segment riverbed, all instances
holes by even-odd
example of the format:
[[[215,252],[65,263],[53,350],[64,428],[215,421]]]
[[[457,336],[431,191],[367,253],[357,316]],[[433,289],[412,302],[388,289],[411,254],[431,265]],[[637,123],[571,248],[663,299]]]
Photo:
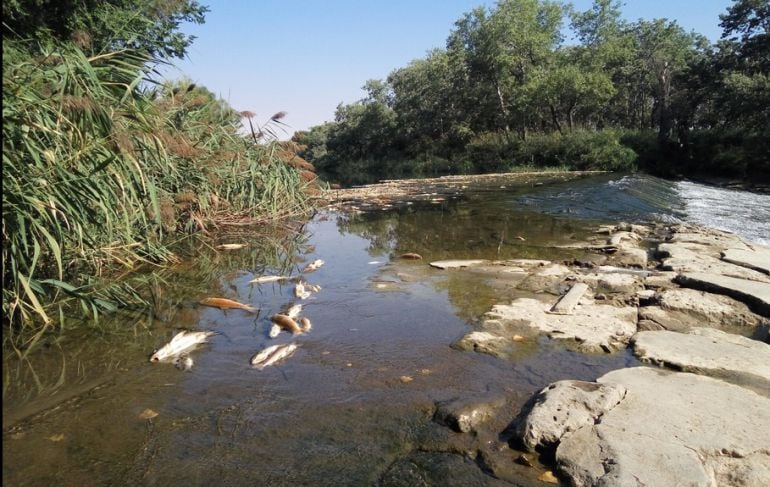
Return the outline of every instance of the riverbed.
[[[558,175],[521,176],[475,184],[455,181],[369,206],[355,201],[320,211],[308,224],[298,227],[292,244],[269,249],[246,234],[221,236],[221,244],[236,239],[249,247],[224,253],[202,246],[164,277],[168,308],[153,319],[124,318],[55,335],[21,361],[12,351],[4,350],[3,435],[3,481],[10,485],[72,484],[383,485],[413,485],[416,478],[447,485],[498,485],[474,454],[474,444],[432,420],[436,403],[456,398],[496,394],[505,396],[516,409],[534,392],[561,378],[593,380],[613,369],[639,365],[628,350],[607,354],[581,354],[544,337],[530,342],[509,360],[451,348],[494,303],[526,295],[479,278],[447,274],[427,266],[430,261],[448,259],[582,259],[585,251],[568,248],[570,243],[582,241],[602,223],[690,221],[732,231],[765,244],[770,234],[770,196],[636,175]],[[187,371],[148,361],[149,355],[182,329],[215,331],[218,335],[190,355],[195,364]],[[316,258],[326,263],[304,279],[322,288],[305,301],[294,297],[292,283],[249,284],[257,276],[276,274],[296,274]],[[294,337],[285,332],[271,340],[269,316],[297,302],[314,326],[309,333]],[[256,371],[248,360],[267,345],[294,342],[300,349],[280,365]],[[202,307],[197,302],[210,296],[227,297],[260,308],[258,313]],[[537,476],[545,466],[517,466],[520,485],[538,485]],[[399,259],[403,253],[418,253],[422,260]]]

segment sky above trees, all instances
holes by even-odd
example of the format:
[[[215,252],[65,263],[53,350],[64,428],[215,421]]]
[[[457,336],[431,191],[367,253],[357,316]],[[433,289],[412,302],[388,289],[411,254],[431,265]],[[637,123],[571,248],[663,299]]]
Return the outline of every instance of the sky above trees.
[[[187,59],[175,62],[176,67],[162,70],[163,75],[171,79],[186,77],[209,88],[239,110],[247,110],[257,113],[257,118],[266,119],[276,112],[286,111],[287,137],[295,130],[302,130],[332,119],[338,103],[350,103],[363,97],[362,86],[367,79],[383,79],[392,71],[417,58],[422,58],[431,48],[444,47],[455,22],[465,13],[480,5],[492,8],[494,1],[468,0],[391,0],[387,2],[362,2],[355,0],[289,0],[237,1],[210,0],[203,3],[211,7],[204,25],[185,25],[183,31],[198,37],[188,51]],[[728,0],[626,0],[621,7],[626,20],[664,18],[675,20],[687,31],[695,30],[713,42],[721,35],[718,16],[732,3]],[[582,11],[590,8],[591,0],[573,0],[575,8]]]

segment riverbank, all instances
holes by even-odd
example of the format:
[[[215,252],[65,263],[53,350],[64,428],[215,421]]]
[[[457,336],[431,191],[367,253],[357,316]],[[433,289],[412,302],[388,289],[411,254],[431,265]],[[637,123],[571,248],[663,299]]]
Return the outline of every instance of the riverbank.
[[[473,457],[492,477],[513,482],[519,479],[513,464],[531,464],[540,469],[534,458],[549,466],[560,480],[573,485],[627,485],[636,481],[649,485],[671,485],[685,481],[698,485],[759,485],[770,472],[770,455],[766,436],[770,423],[770,248],[724,232],[694,224],[621,224],[598,227],[593,237],[567,246],[586,255],[573,261],[519,259],[499,261],[479,258],[469,251],[467,260],[433,261],[430,266],[451,273],[475,278],[482,276],[499,288],[515,288],[533,295],[500,302],[477,320],[472,330],[452,345],[459,350],[490,355],[514,363],[523,350],[544,339],[561,342],[582,355],[610,354],[629,349],[646,366],[619,369],[588,381],[561,380],[548,385],[512,416],[504,396],[467,396],[436,405],[434,419],[460,434],[487,440],[498,436],[504,441],[477,442]],[[440,200],[479,179],[391,182],[339,192],[333,204],[347,211],[383,208],[405,199]],[[505,175],[488,176],[486,182],[503,182]],[[509,423],[501,432],[499,424]]]

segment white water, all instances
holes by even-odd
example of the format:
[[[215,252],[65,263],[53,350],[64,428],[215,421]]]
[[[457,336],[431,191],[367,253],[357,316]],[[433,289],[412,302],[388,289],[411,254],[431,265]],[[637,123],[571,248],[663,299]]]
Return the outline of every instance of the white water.
[[[686,216],[683,220],[734,233],[750,241],[770,245],[770,195],[753,193],[746,191],[713,187],[687,181],[676,182],[676,187],[684,206],[683,210]]]

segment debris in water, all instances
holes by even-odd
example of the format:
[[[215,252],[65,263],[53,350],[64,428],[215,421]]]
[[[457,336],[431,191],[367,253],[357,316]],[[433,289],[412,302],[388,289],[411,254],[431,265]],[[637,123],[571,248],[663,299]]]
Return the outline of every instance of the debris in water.
[[[182,331],[173,337],[171,341],[153,353],[150,358],[150,362],[158,362],[173,358],[181,354],[186,351],[194,348],[198,345],[206,342],[208,338],[217,333],[209,331],[203,332],[192,332]]]
[[[520,335],[516,334],[515,333],[512,337],[513,342],[517,342],[524,341],[524,337]]]
[[[60,434],[55,434],[45,438],[53,442],[59,442],[63,440],[64,440],[65,436],[63,433],[58,433]]]
[[[302,330],[303,332],[307,332],[311,330],[312,328],[312,324],[308,318],[306,317],[302,317],[300,321]]]
[[[377,260],[368,262],[369,265],[383,264],[382,263],[381,261],[375,261]]]
[[[420,254],[408,252],[409,253],[404,253],[399,256],[399,258],[405,259],[416,260],[420,260],[423,258]]]
[[[299,316],[302,310],[302,304],[297,304],[288,308],[288,309],[285,314],[290,317],[290,318],[295,319]]]
[[[554,475],[551,471],[546,471],[538,477],[538,480],[548,483],[557,484],[559,484],[559,481]]]
[[[244,248],[248,245],[245,244],[237,243],[231,243],[227,244],[223,244],[216,246],[217,249],[222,250],[236,250]]]
[[[413,377],[405,375],[400,377],[400,381],[403,383],[408,383],[414,380]]]
[[[144,410],[139,414],[139,418],[142,419],[150,420],[158,416],[160,414],[151,409],[148,408]]]
[[[273,324],[270,329],[268,334],[270,338],[274,338],[278,336],[279,335],[281,331],[281,327],[277,324]]]
[[[286,315],[276,314],[270,317],[271,321],[282,328],[295,334],[301,334],[302,330],[298,323],[293,319]]]
[[[255,284],[259,284],[278,281],[284,281],[289,279],[289,277],[272,275],[268,275],[266,276],[262,276],[249,281],[249,283]]]
[[[302,272],[312,272],[316,270],[326,263],[321,259],[317,259],[305,267]]]
[[[311,292],[305,290],[305,286],[302,282],[298,282],[295,286],[295,296],[301,299],[307,299],[311,294]]]
[[[323,288],[319,285],[307,284],[306,282],[305,287],[305,289],[312,292],[318,292]]]
[[[252,306],[245,304],[232,300],[224,298],[206,298],[202,300],[201,299],[200,304],[207,306],[216,307],[222,309],[240,309],[251,312],[255,312],[259,310]]]
[[[515,462],[528,467],[533,467],[534,465],[529,457],[525,454],[521,454],[516,458]]]
[[[521,241],[526,241],[526,239],[522,236],[516,236],[513,238]]]
[[[192,369],[194,362],[192,358],[186,353],[181,353],[174,361],[175,366],[180,370],[188,371]]]
[[[261,370],[268,366],[277,364],[280,361],[291,356],[299,346],[293,343],[289,344],[274,345],[266,348],[254,356],[251,360],[251,364],[257,369]]]

